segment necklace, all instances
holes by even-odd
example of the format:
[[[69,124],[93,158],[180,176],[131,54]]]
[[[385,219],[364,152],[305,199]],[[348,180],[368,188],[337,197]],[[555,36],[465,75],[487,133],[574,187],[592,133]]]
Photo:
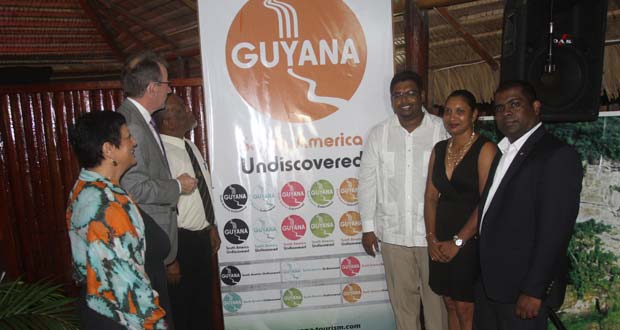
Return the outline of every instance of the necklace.
[[[453,143],[454,137],[449,140],[447,151],[447,166],[450,168],[455,168],[460,162],[470,147],[473,143],[475,139],[475,133],[473,130],[469,140],[461,147],[457,151],[453,151]]]

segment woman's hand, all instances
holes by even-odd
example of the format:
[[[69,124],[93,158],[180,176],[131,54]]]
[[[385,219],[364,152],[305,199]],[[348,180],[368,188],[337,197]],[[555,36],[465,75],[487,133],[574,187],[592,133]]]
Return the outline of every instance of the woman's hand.
[[[458,254],[459,250],[459,249],[452,240],[448,240],[450,241],[444,241],[437,243],[439,251],[443,257],[440,261],[443,262],[449,262]]]
[[[437,241],[433,234],[427,236],[428,247],[428,251],[429,255],[433,261],[442,262],[447,262],[445,256],[440,249],[440,242]]]

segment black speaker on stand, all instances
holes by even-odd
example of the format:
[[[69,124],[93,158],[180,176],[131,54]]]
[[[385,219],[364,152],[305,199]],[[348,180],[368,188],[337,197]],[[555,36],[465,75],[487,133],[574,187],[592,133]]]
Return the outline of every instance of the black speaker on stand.
[[[599,111],[608,0],[506,0],[504,15],[504,24],[500,80],[527,80],[534,86],[542,103],[541,118],[545,121],[591,121],[597,118]]]

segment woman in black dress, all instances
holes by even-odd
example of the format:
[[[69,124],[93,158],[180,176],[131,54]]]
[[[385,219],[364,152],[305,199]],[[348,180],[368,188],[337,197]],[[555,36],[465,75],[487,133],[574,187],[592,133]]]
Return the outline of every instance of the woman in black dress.
[[[477,231],[478,206],[481,193],[485,185],[490,168],[497,149],[494,143],[474,132],[474,125],[478,115],[474,96],[467,90],[456,90],[446,100],[443,118],[445,127],[452,137],[436,144],[431,155],[427,180],[424,209],[429,256],[429,280],[431,289],[443,297],[448,313],[449,329],[472,330],[474,297],[473,288],[478,273],[477,248],[474,238]]]

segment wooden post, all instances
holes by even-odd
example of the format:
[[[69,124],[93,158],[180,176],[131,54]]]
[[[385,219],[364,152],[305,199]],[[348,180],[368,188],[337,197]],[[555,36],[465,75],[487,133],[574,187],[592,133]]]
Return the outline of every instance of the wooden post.
[[[423,85],[425,103],[427,102],[429,85],[428,82],[428,56],[429,40],[428,15],[426,11],[419,10],[412,0],[405,0],[405,12],[404,19],[405,29],[406,69],[411,70],[419,74],[422,79]]]

